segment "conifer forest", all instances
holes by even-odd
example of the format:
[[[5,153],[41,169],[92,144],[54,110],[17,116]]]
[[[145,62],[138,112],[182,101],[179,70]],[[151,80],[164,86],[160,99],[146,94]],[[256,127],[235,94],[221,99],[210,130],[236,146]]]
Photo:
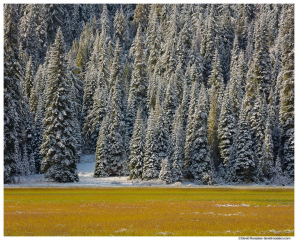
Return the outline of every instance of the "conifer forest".
[[[82,154],[95,154],[94,178],[113,176],[126,176],[130,179],[151,180],[156,178],[170,184],[186,179],[199,185],[230,184],[293,184],[294,180],[294,4],[40,4],[4,4],[4,183],[13,183],[17,176],[44,174],[45,178],[61,183],[79,181],[77,166]]]

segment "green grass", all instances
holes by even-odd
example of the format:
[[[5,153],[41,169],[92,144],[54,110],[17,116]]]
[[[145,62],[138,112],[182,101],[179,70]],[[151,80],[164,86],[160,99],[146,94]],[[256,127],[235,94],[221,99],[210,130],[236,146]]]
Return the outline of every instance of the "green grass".
[[[201,236],[294,236],[294,188],[247,188],[243,189],[233,188],[157,188],[149,187],[147,188],[8,188],[4,189],[4,236],[11,236],[108,236],[112,235],[117,236],[154,236],[158,235]]]

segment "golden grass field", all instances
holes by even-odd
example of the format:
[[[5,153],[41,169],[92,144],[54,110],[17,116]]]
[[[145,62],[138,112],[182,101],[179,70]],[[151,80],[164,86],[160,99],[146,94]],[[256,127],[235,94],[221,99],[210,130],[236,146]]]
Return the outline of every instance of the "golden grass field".
[[[164,235],[181,236],[294,236],[294,188],[183,188],[161,188],[147,187],[141,188],[134,187],[130,188],[4,188],[4,236],[11,236],[136,236],[160,236]]]

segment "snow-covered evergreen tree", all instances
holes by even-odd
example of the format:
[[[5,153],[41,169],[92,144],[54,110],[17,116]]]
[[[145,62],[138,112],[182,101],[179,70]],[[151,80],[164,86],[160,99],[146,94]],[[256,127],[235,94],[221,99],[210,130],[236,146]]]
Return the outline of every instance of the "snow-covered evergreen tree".
[[[130,139],[133,130],[133,126],[137,112],[139,104],[141,104],[142,109],[142,113],[146,116],[146,101],[148,82],[148,78],[146,68],[147,68],[143,49],[144,45],[141,34],[141,27],[139,26],[135,40],[135,57],[134,64],[131,81],[129,94],[128,99],[127,122],[127,132]]]
[[[207,132],[208,142],[210,150],[210,155],[212,159],[217,167],[220,163],[219,141],[218,134],[218,125],[219,111],[220,109],[218,105],[218,96],[216,91],[216,87],[213,85],[211,89],[210,109],[208,117],[207,126]]]
[[[129,38],[129,30],[127,20],[123,12],[123,8],[121,7],[119,12],[118,9],[117,9],[114,20],[114,34],[113,38],[115,43],[119,38],[122,48],[126,49],[128,48],[130,39]]]
[[[54,44],[50,50],[50,57],[48,71],[48,78],[46,102],[45,106],[46,108],[44,124],[46,128],[43,135],[43,141],[41,149],[41,153],[44,157],[42,163],[42,172],[45,173],[45,177],[58,182],[69,182],[78,181],[78,176],[76,162],[76,156],[77,152],[76,145],[76,140],[74,137],[74,128],[71,95],[71,84],[67,76],[66,70],[67,68],[65,58],[65,50],[63,36],[60,28],[59,27]]]
[[[171,163],[167,158],[163,160],[162,160],[160,173],[159,174],[159,180],[165,181],[168,184],[173,182],[171,168]]]
[[[253,182],[257,180],[255,175],[256,173],[256,165],[255,154],[253,150],[253,143],[252,138],[250,133],[251,131],[250,127],[246,119],[245,106],[244,101],[242,104],[240,118],[236,135],[235,135],[231,151],[226,168],[227,168],[227,181],[242,183],[247,182]]]
[[[223,165],[226,165],[228,161],[229,156],[230,156],[231,147],[233,143],[233,138],[236,132],[236,126],[234,114],[232,110],[232,108],[229,96],[229,90],[230,89],[226,88],[224,95],[219,117],[218,130],[219,145],[220,153],[221,158],[223,162]]]
[[[216,7],[213,3],[211,6],[210,12],[206,20],[205,24],[205,28],[203,34],[202,42],[201,44],[200,55],[201,55],[203,59],[204,69],[204,73],[203,75],[206,82],[211,72],[212,68],[213,57],[216,49],[215,43],[216,33],[216,18],[215,14],[216,10]]]
[[[109,148],[107,136],[108,132],[108,125],[109,119],[107,115],[103,120],[102,123],[98,136],[96,151],[95,160],[95,164],[94,175],[92,175],[96,178],[109,176],[109,174],[107,170],[109,165],[108,160],[108,152]]]
[[[15,4],[5,4],[4,7],[4,147],[4,183],[13,182],[18,170],[18,165],[21,160],[19,150],[21,115],[21,103],[22,99],[20,85],[20,80],[21,70],[18,64],[18,14],[18,6]]]
[[[151,108],[149,116],[147,125],[146,134],[144,162],[142,175],[142,179],[145,180],[155,179],[159,177],[160,168],[161,162],[157,161],[159,160],[157,155],[155,151],[156,145],[157,144],[155,135],[156,127],[155,113],[154,108]]]
[[[115,84],[113,88],[113,92],[111,102],[111,108],[108,114],[109,118],[107,138],[108,143],[108,152],[107,157],[108,165],[105,171],[110,175],[108,176],[116,175],[118,176],[127,173],[128,169],[128,165],[126,157],[126,132],[124,120],[124,116],[123,112],[121,108],[122,105],[121,92],[122,91],[120,83],[121,79],[117,76]]]
[[[157,14],[156,9],[153,4],[152,6],[151,4],[150,16],[148,24],[146,39],[146,45],[149,49],[149,53],[147,65],[148,74],[153,74],[155,70],[155,67],[158,61],[160,53],[161,47],[161,34],[160,29],[158,23],[158,18]]]
[[[25,90],[27,98],[28,99],[30,99],[33,86],[34,80],[34,72],[33,67],[32,56],[30,56],[26,66],[25,83],[26,83]]]
[[[185,151],[185,157],[188,162],[188,170],[194,180],[201,184],[206,184],[204,175],[208,173],[211,169],[211,162],[207,136],[207,95],[204,86],[201,86],[199,95],[198,104],[192,117],[188,123],[186,142]]]
[[[258,84],[260,85],[260,93],[262,94],[264,93],[266,97],[266,101],[267,101],[270,91],[271,85],[272,87],[271,78],[271,63],[269,50],[268,35],[268,30],[265,18],[265,17],[264,13],[261,17],[260,22],[256,22],[255,43],[255,48],[253,60],[254,60],[254,75]]]
[[[157,161],[161,164],[161,160],[168,158],[169,164],[173,163],[172,162],[172,144],[169,129],[169,124],[167,120],[166,113],[166,111],[164,105],[158,100],[156,103],[155,112],[157,120],[156,122],[156,126],[155,133],[156,141],[155,152],[157,157]],[[160,167],[159,165],[159,169],[160,171]]]
[[[271,122],[269,118],[269,116],[266,122],[265,136],[264,137],[263,149],[264,159],[263,157],[264,164],[263,169],[263,173],[266,178],[269,179],[271,178],[273,174],[272,169],[273,171],[274,161],[274,146],[272,136],[272,132],[270,124]]]
[[[218,104],[220,107],[221,103],[221,100],[223,96],[224,81],[221,67],[220,62],[220,57],[218,51],[216,49],[213,60],[212,70],[209,76],[207,85],[208,85],[210,89],[213,85],[215,87],[218,100]]]
[[[107,87],[104,83],[104,87],[99,85],[95,91],[93,98],[93,105],[91,110],[86,118],[86,122],[85,122],[83,130],[85,134],[85,148],[89,149],[90,153],[91,152],[95,151],[98,135],[98,133],[100,129],[101,123],[106,115],[108,110],[108,92]]]
[[[189,168],[191,164],[193,154],[191,153],[192,149],[193,142],[195,141],[195,131],[193,123],[194,124],[193,120],[196,109],[198,96],[198,87],[196,82],[192,84],[190,100],[189,106],[187,112],[188,116],[187,121],[186,135],[185,150],[185,161],[184,168],[188,173]],[[183,109],[184,107],[184,102],[182,102],[182,107],[182,111],[186,111]]]
[[[172,136],[173,150],[173,154],[172,175],[173,182],[181,180],[183,176],[184,158],[185,135],[184,125],[181,104],[176,110],[173,123],[172,126],[173,131]]]
[[[281,34],[283,39],[282,44],[282,68],[280,74],[282,79],[282,83],[280,95],[280,109],[279,120],[281,131],[281,152],[280,154],[282,166],[285,173],[292,179],[294,178],[294,5],[290,4],[288,5],[284,5],[282,9]]]
[[[141,178],[142,178],[143,168],[145,144],[145,127],[143,122],[142,113],[142,109],[140,105],[137,114],[136,121],[134,125],[134,128],[132,136],[130,143],[130,152],[129,161],[130,175],[130,179]]]
[[[167,115],[168,123],[170,127],[170,128],[172,131],[171,127],[173,120],[176,108],[177,108],[179,103],[178,104],[177,89],[176,84],[174,78],[174,74],[173,74],[168,84],[166,93],[165,104],[166,111]]]

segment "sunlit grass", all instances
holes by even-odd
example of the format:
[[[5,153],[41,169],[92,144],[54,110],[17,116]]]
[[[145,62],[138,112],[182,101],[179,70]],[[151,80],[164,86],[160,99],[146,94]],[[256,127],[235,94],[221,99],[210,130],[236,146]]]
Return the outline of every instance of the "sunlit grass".
[[[294,190],[285,188],[230,189],[224,188],[55,188],[24,188],[20,189],[8,188],[4,190],[4,236],[64,236],[68,235],[85,236],[121,236],[178,235],[188,236],[192,235],[201,236],[288,236],[294,236]]]

